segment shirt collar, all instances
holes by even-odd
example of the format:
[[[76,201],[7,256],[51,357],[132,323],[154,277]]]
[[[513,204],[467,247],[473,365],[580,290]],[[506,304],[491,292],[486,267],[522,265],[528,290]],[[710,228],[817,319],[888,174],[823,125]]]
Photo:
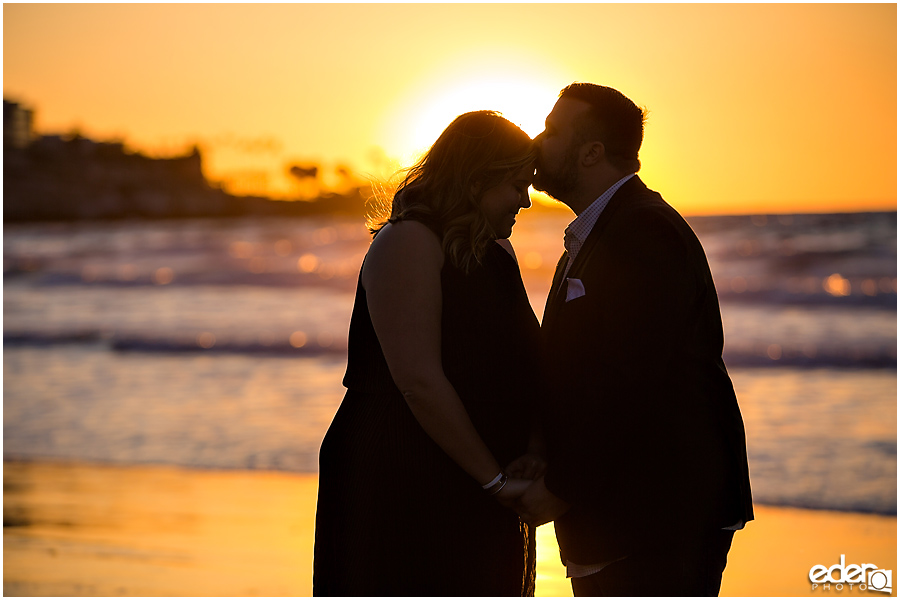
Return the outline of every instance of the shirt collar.
[[[632,173],[619,180],[611,186],[602,194],[586,209],[573,220],[565,230],[565,234],[567,239],[571,236],[577,239],[580,243],[584,242],[610,200],[619,188],[623,185],[636,174]]]

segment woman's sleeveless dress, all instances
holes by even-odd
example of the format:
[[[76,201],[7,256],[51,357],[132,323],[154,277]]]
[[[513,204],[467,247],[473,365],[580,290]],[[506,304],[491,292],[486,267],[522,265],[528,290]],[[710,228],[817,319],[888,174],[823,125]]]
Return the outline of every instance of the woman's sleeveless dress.
[[[534,529],[520,522],[516,513],[486,494],[478,483],[452,461],[418,424],[391,377],[369,316],[365,291],[359,283],[351,319],[347,371],[343,383],[348,390],[321,446],[314,566],[314,595],[363,596],[531,596],[534,592]],[[464,404],[475,427],[502,467],[526,452],[531,422],[531,407],[539,391],[539,324],[529,304],[518,267],[511,255],[493,243],[481,263],[467,275],[446,262],[442,272],[442,358],[444,371]]]

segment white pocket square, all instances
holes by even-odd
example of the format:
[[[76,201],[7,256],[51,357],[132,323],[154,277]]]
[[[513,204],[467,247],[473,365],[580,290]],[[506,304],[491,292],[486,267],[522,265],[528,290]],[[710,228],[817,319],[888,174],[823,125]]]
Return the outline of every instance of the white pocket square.
[[[584,286],[580,279],[572,278],[567,278],[567,285],[566,302],[570,301],[585,295],[586,294]]]

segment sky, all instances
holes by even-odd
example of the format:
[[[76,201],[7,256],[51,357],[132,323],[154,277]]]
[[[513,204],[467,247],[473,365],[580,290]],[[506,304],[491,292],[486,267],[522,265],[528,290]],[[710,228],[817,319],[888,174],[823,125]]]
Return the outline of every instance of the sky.
[[[205,175],[233,192],[292,197],[304,192],[288,174],[290,165],[319,166],[326,185],[338,186],[337,170],[343,166],[359,178],[381,178],[414,160],[456,115],[468,110],[497,109],[531,135],[537,135],[561,88],[576,80],[613,86],[650,112],[641,153],[641,178],[684,214],[720,214],[895,210],[897,161],[897,5],[893,4],[5,4],[3,8],[3,97],[34,109],[37,133],[67,135],[77,131],[96,140],[121,140],[131,149],[157,156],[177,155],[198,144],[203,154]]]

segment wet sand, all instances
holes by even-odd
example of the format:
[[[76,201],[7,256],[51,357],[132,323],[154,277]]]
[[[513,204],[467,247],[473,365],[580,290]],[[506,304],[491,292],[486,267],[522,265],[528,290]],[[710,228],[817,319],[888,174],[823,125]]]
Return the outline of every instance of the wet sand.
[[[317,478],[313,475],[239,471],[206,471],[154,466],[127,467],[45,462],[4,462],[4,596],[310,596]],[[871,563],[896,572],[896,517],[757,506],[757,519],[736,535],[722,587],[722,596],[873,595],[872,591],[811,589],[807,573],[814,564],[830,566],[846,554],[846,564]],[[538,596],[572,596],[559,559],[552,524],[538,529]]]

